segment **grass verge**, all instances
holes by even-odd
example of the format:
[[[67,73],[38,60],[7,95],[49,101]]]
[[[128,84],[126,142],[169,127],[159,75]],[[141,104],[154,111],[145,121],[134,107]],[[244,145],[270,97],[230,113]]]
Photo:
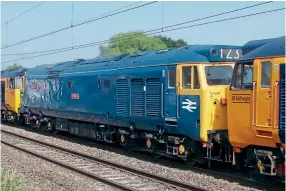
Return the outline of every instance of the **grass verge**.
[[[15,173],[11,173],[6,170],[5,168],[1,168],[1,191],[21,191],[21,183],[19,178]]]

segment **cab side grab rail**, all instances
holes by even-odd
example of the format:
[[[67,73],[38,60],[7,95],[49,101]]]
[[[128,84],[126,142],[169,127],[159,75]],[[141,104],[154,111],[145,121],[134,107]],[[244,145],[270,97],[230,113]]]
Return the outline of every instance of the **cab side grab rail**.
[[[256,82],[253,82],[253,96],[252,111],[252,125],[255,126],[256,126],[255,122],[256,118],[256,113],[254,112],[256,112],[255,108],[256,104]]]
[[[274,121],[274,128],[276,128],[277,130],[278,126],[278,118],[277,113],[278,113],[277,111],[279,107],[277,107],[278,104],[277,103],[279,100],[278,94],[277,92],[279,91],[277,91],[279,83],[278,80],[275,84],[274,91],[274,113],[273,117]]]

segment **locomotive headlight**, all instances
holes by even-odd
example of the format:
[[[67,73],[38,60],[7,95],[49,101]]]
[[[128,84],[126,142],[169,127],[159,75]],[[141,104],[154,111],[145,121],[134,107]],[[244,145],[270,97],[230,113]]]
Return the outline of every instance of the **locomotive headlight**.
[[[184,145],[181,144],[179,147],[179,154],[183,154],[185,152],[185,148]]]
[[[211,49],[210,52],[211,56],[217,56],[218,52],[216,49]]]

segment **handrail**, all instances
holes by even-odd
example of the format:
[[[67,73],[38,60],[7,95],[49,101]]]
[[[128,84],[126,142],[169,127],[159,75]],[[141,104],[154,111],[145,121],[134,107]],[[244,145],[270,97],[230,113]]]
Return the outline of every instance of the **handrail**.
[[[275,106],[277,106],[277,102],[279,99],[276,100],[278,93],[277,95],[277,91],[278,87],[277,89],[279,83],[278,80],[275,84],[274,91],[274,117],[273,115],[274,119],[274,128],[278,128],[277,118],[276,114],[277,116],[277,111],[278,107]]]
[[[178,92],[180,84],[178,82],[177,84],[177,90],[176,95],[177,109],[177,118],[180,118],[179,113],[179,90]]]
[[[255,111],[256,101],[256,91],[255,93],[256,89],[256,82],[253,82],[253,96],[252,111],[252,115],[253,113],[252,117],[253,115],[252,120],[252,125],[255,126],[257,125],[255,123],[256,119],[256,114],[255,113],[256,109]]]
[[[163,83],[161,85],[161,117],[164,117],[163,107],[164,108],[163,106],[164,104],[163,95],[164,97],[164,92]]]
[[[180,118],[179,113],[179,94],[177,92],[177,118]]]

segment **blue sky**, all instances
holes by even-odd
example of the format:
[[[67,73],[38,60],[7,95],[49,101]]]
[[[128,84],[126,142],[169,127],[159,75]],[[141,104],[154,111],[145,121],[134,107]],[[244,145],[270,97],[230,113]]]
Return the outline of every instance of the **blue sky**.
[[[163,35],[176,39],[182,38],[190,44],[219,44],[242,45],[250,40],[276,37],[285,35],[285,11],[278,11],[278,12],[212,24],[191,28],[163,33]],[[76,45],[105,40],[118,33],[134,30],[148,30],[158,28],[162,26],[162,2],[158,2],[151,5],[77,27],[73,29],[74,46]],[[47,2],[26,14],[14,20],[8,24],[8,32],[6,35],[6,25],[1,27],[1,47],[31,38],[54,30],[71,25],[72,15],[72,2]],[[188,2],[163,2],[164,11],[163,24],[166,26],[207,16],[252,5],[260,3],[258,2],[247,2],[243,1],[237,2]],[[67,30],[56,34],[8,48],[2,50],[2,54],[31,52],[72,46],[72,30]],[[81,58],[87,59],[98,56],[99,52],[98,46],[86,48],[19,61],[16,62],[26,67],[32,67],[37,65],[53,63]],[[80,22],[130,4],[135,2],[74,2],[74,23]],[[39,3],[40,2],[1,2],[1,19],[2,23],[6,21]],[[247,14],[285,7],[285,2],[274,2],[265,5],[210,19],[188,24],[188,25],[195,24]],[[22,55],[20,56],[1,56],[2,62],[21,58],[31,55]],[[1,69],[5,68],[13,63],[2,63]]]

